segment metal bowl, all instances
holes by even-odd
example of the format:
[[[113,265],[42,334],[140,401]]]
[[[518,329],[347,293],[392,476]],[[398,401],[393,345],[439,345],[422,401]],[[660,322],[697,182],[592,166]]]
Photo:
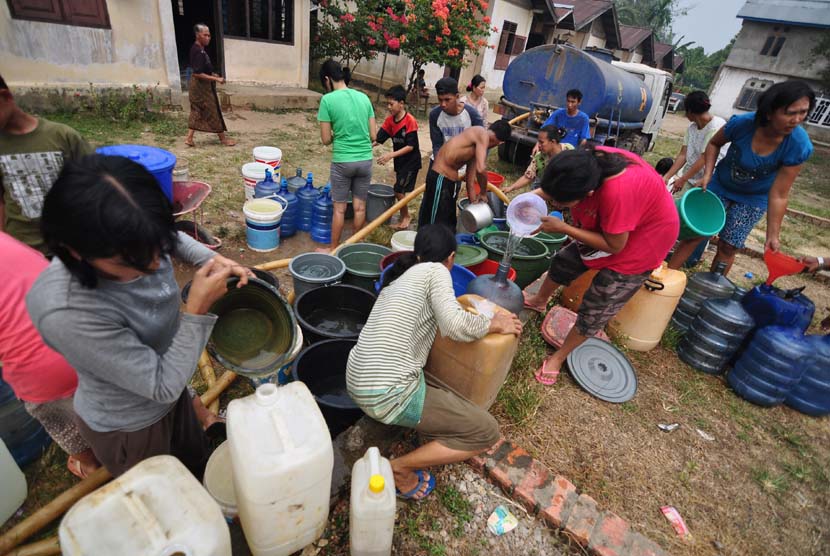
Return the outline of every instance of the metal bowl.
[[[487,203],[481,202],[476,203],[470,203],[461,211],[460,216],[462,225],[468,232],[473,233],[492,224],[494,215]]]

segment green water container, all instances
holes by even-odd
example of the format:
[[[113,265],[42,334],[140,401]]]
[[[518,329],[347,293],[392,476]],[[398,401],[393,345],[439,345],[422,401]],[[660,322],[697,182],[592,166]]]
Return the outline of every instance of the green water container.
[[[516,278],[515,283],[522,289],[533,282],[547,270],[549,266],[550,253],[548,247],[542,242],[534,238],[527,237],[522,239],[514,254],[511,265],[516,272]],[[484,234],[481,239],[483,245],[488,253],[488,259],[500,262],[503,256],[509,232],[497,231]]]
[[[684,193],[675,203],[680,219],[680,230],[678,240],[684,240],[699,237],[708,237],[719,233],[725,224],[726,216],[726,211],[718,196],[711,192],[705,191],[700,188],[693,188]]]

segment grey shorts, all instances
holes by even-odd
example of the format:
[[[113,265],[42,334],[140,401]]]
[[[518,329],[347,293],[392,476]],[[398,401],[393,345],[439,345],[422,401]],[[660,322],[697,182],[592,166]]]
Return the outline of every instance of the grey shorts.
[[[624,274],[608,269],[601,269],[593,279],[590,286],[584,295],[577,313],[576,329],[581,335],[591,337],[604,328],[607,323],[613,318],[639,289],[651,273],[650,271],[634,275]],[[548,277],[553,282],[567,286],[574,280],[589,270],[580,256],[576,242],[572,242],[552,256]]]
[[[76,424],[76,415],[73,408],[73,397],[69,397],[42,403],[24,402],[25,410],[39,421],[55,443],[69,455],[81,453],[90,447],[81,435],[80,431]]]
[[[332,162],[330,168],[330,178],[332,199],[334,202],[343,203],[348,202],[350,191],[353,197],[365,201],[367,197],[369,186],[371,182],[372,174],[373,160],[369,160],[353,162]]]

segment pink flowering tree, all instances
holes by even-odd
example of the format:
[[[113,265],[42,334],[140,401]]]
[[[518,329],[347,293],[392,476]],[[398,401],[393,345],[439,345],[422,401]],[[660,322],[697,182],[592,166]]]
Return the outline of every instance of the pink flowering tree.
[[[429,62],[456,68],[464,67],[468,62],[466,55],[475,56],[483,48],[494,48],[486,43],[490,32],[498,32],[497,28],[490,25],[490,19],[486,14],[488,3],[483,0],[404,0],[406,23],[401,36],[401,51],[412,60],[412,71],[409,82],[410,88],[414,82],[418,71]]]
[[[374,60],[379,53],[400,48],[402,24],[406,22],[402,8],[389,0],[359,0],[353,3],[348,3],[344,0],[320,0],[320,16],[318,22],[318,32],[312,41],[312,57],[319,60],[327,58],[337,59],[353,70],[361,60]]]

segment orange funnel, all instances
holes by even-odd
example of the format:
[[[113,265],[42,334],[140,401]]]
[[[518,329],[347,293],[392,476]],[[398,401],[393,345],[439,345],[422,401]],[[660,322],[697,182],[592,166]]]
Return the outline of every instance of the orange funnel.
[[[770,250],[766,250],[764,254],[764,260],[769,272],[768,278],[765,283],[770,286],[777,278],[802,272],[807,266],[792,257],[779,252],[774,252]]]

